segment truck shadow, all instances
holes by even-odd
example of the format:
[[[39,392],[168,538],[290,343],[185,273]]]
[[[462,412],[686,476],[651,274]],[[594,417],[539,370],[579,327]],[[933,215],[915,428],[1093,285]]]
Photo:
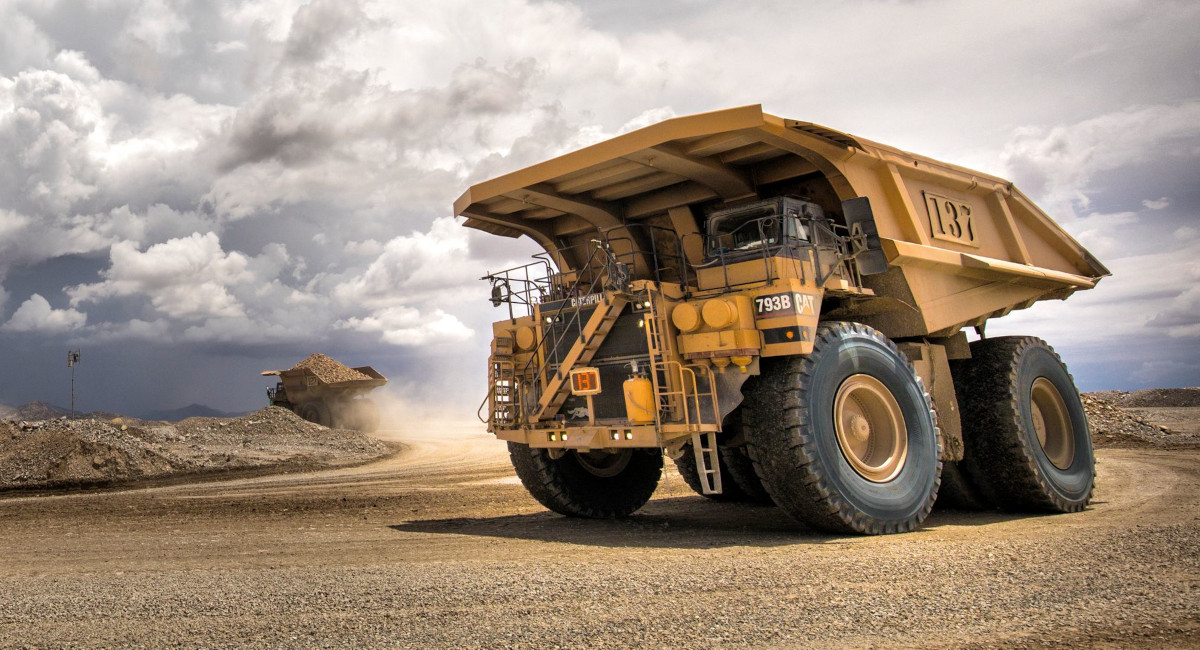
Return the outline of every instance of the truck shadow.
[[[629,518],[620,520],[596,520],[565,517],[549,511],[492,517],[467,517],[410,521],[388,526],[397,532],[447,534],[561,543],[612,548],[628,547],[695,549],[737,546],[769,547],[805,544],[820,545],[846,542],[865,538],[852,535],[837,535],[814,530],[792,520],[776,507],[716,502],[699,497],[675,497],[653,500]],[[947,526],[979,526],[1038,516],[993,512],[966,512],[935,509],[921,528],[907,535],[919,536]]]

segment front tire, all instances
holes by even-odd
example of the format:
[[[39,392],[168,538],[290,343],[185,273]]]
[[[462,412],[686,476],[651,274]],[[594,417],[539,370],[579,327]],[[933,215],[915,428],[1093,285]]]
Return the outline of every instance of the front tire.
[[[661,451],[657,449],[627,449],[614,453],[600,452],[580,453],[571,449],[555,460],[547,450],[532,448],[524,444],[510,442],[508,446],[512,463],[522,483],[533,497],[548,509],[567,516],[590,518],[623,518],[638,510],[650,499],[660,480],[663,464]]]
[[[984,498],[998,508],[1015,511],[1076,512],[1086,507],[1093,493],[1095,460],[1087,420],[1076,387],[1064,364],[1050,346],[1036,337],[1000,337],[971,343],[972,359],[955,362],[951,369],[961,409],[964,441],[964,457],[960,464]]]
[[[747,400],[751,412],[745,437],[758,476],[775,503],[800,522],[829,532],[871,534],[906,532],[920,525],[931,510],[938,489],[941,466],[938,434],[930,400],[907,358],[882,333],[859,323],[831,322],[818,327],[811,355],[764,361],[761,379]]]

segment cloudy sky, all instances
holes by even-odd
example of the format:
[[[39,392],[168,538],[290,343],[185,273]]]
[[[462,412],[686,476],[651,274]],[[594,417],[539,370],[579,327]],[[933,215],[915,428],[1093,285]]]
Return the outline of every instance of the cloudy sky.
[[[481,275],[525,260],[533,245],[466,231],[452,215],[451,202],[471,183],[673,115],[758,103],[777,115],[816,122],[892,145],[1011,178],[1115,272],[1096,289],[1022,312],[992,324],[988,332],[1042,335],[1061,351],[1083,389],[1200,385],[1200,44],[1200,2],[1118,0],[965,2],[940,1],[527,0],[176,2],[170,1],[0,2],[0,403],[70,402],[66,350],[80,348],[78,407],[135,414],[197,402],[230,411],[265,405],[263,369],[288,367],[313,350],[381,370],[409,401],[471,414],[481,400],[492,310]]]

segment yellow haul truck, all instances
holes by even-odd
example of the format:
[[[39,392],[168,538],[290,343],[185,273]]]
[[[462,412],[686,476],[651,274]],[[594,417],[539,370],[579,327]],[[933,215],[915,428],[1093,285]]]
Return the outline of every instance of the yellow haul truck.
[[[777,117],[750,106],[672,119],[470,187],[454,205],[466,226],[504,237],[529,236],[546,250],[529,265],[489,275],[492,303],[508,313],[494,324],[485,410],[489,430],[508,443],[515,471],[531,495],[551,510],[574,517],[623,517],[645,505],[660,479],[664,454],[672,457],[693,490],[713,498],[773,502],[800,522],[829,531],[872,534],[908,531],[921,524],[941,491],[943,500],[1009,509],[1069,512],[1085,508],[1093,492],[1094,458],[1087,423],[1072,377],[1049,345],[1034,337],[985,337],[987,320],[1095,285],[1108,271],[1008,181],[898,150],[811,123]],[[982,339],[969,343],[964,329],[973,327]]]

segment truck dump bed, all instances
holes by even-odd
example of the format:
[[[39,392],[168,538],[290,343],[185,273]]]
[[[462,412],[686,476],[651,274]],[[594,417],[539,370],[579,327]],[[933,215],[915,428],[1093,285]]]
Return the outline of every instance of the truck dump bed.
[[[844,220],[841,201],[868,196],[888,266],[887,272],[862,278],[875,297],[845,305],[846,317],[877,327],[893,337],[945,336],[1044,299],[1060,299],[1093,285],[1109,271],[1007,180],[916,155],[820,126],[767,114],[756,105],[672,119],[470,187],[455,203],[455,213],[467,217],[465,226],[508,237],[528,236],[543,246],[561,272],[577,270],[588,262],[570,250],[583,250],[598,229],[607,233],[640,222],[677,234],[688,266],[700,265],[706,212],[760,198],[793,194],[820,204],[835,221]]]
[[[292,401],[300,402],[307,399],[338,395],[344,397],[351,397],[368,392],[387,383],[387,379],[368,365],[352,369],[364,375],[365,377],[331,382],[326,382],[318,374],[307,368],[284,370],[271,370],[261,372],[263,376],[278,376],[287,394]]]

